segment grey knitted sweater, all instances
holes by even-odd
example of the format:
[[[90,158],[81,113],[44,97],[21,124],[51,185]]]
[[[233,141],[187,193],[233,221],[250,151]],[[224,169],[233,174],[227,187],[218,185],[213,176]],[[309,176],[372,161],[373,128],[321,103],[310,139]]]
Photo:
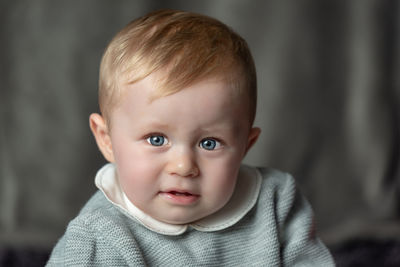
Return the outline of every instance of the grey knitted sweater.
[[[312,213],[310,206],[299,193],[296,188],[294,180],[288,175],[277,171],[266,169],[258,169],[262,175],[260,192],[256,203],[238,222],[233,225],[218,231],[206,232],[189,227],[180,235],[165,235],[150,230],[122,209],[109,201],[101,191],[97,192],[88,202],[77,217],[69,224],[66,232],[54,248],[47,266],[321,266],[325,267],[334,266],[332,258],[328,250],[315,235]]]

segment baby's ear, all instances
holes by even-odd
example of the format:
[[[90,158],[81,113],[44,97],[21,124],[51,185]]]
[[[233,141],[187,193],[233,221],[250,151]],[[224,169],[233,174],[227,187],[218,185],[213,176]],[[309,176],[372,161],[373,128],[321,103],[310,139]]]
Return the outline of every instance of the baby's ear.
[[[249,133],[247,145],[246,152],[247,155],[247,153],[250,149],[256,142],[261,132],[261,129],[257,127],[252,127],[254,128],[251,128]]]
[[[112,162],[114,162],[114,157],[112,147],[111,138],[109,134],[109,130],[107,125],[104,119],[100,114],[94,113],[92,114],[91,114],[89,118],[90,128],[96,140],[96,142],[101,152],[107,161]]]

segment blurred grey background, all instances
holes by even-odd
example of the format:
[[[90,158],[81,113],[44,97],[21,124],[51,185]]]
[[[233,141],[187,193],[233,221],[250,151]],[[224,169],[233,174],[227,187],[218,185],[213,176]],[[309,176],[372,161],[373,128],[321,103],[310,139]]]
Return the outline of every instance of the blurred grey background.
[[[350,240],[365,239],[400,239],[399,115],[400,9],[399,1],[373,0],[290,1],[238,0],[175,1],[123,0],[70,0],[4,1],[0,3],[0,152],[0,247],[50,249],[62,234],[69,220],[73,218],[95,190],[93,180],[96,172],[105,162],[98,151],[88,127],[88,114],[97,111],[97,83],[100,58],[107,43],[118,30],[133,19],[155,9],[170,8],[194,11],[215,17],[232,27],[247,40],[254,56],[258,72],[259,91],[257,125],[262,128],[261,138],[246,159],[247,163],[277,168],[292,173],[315,210],[319,234],[331,248]]]

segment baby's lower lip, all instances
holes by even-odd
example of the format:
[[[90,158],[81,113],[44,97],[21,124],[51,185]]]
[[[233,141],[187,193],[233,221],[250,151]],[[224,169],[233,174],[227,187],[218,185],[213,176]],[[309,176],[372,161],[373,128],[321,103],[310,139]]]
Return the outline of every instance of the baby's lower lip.
[[[169,202],[174,203],[172,204],[187,205],[192,204],[196,202],[200,197],[199,195],[189,193],[185,192],[171,191],[167,191],[165,192],[160,192],[159,195],[161,196]]]

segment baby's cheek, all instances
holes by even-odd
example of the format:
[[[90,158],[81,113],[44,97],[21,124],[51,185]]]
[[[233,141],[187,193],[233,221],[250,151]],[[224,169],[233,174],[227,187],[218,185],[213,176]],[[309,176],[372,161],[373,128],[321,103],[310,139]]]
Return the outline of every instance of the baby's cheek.
[[[126,166],[127,171],[125,172],[124,183],[128,186],[137,188],[141,188],[142,190],[146,190],[150,187],[155,185],[159,175],[160,171],[156,166],[155,162],[149,161],[139,158],[135,159],[132,159],[131,163]]]
[[[143,170],[143,166],[138,165],[129,167],[133,168],[129,172],[125,172],[124,176],[120,177],[120,182],[122,189],[125,193],[130,201],[142,209],[142,205],[148,201],[149,201],[149,196],[153,189],[151,182],[149,178],[146,174],[145,170]]]
[[[225,195],[229,195],[232,191],[236,181],[237,172],[238,168],[229,161],[218,161],[220,162],[215,161],[209,167],[203,174],[207,183],[207,188],[212,191],[219,191],[220,194],[218,194],[222,199]]]

